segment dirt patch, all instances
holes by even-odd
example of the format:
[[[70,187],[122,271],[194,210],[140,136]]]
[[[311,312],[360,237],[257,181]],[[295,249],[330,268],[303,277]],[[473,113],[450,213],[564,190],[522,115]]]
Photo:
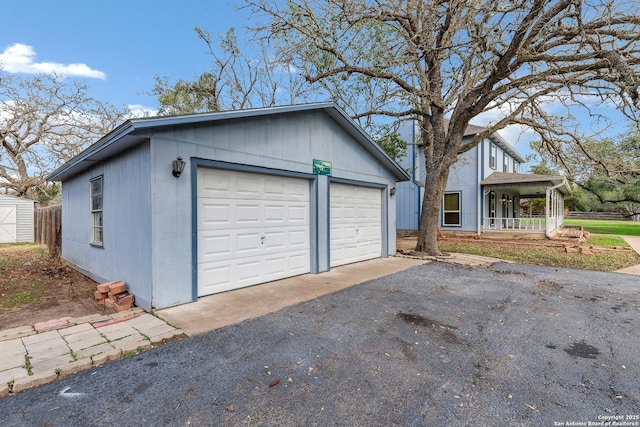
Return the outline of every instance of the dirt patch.
[[[78,317],[98,313],[113,313],[112,309],[96,305],[93,294],[97,283],[69,267],[60,260],[49,256],[45,249],[35,245],[0,245],[0,330],[66,317]]]

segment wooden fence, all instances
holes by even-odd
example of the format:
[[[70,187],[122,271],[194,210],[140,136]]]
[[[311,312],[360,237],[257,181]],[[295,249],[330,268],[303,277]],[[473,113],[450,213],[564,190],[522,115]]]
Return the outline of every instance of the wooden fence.
[[[35,209],[34,216],[34,233],[35,243],[47,246],[48,250],[51,255],[56,257],[60,255],[61,247],[61,230],[62,208],[60,204],[54,206],[44,207]]]
[[[630,220],[630,218],[626,217],[622,214],[618,212],[576,212],[572,211],[565,215],[565,219],[581,219],[604,220]]]

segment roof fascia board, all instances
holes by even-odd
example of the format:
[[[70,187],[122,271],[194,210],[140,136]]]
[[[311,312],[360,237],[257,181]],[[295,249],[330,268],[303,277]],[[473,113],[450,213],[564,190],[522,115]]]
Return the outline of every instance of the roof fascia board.
[[[123,137],[131,133],[135,128],[131,120],[128,120],[90,146],[74,158],[70,160],[45,178],[48,181],[55,181],[56,178],[89,158],[96,153],[119,140]]]
[[[329,115],[339,122],[342,121],[341,125],[344,127],[345,124],[352,128],[356,134],[351,133],[355,138],[379,160],[386,164],[386,166],[394,171],[397,178],[401,181],[406,181],[410,180],[410,175],[394,160],[356,123],[340,108],[331,102],[325,109]],[[333,112],[338,113],[337,117]]]
[[[253,109],[211,112],[177,116],[171,116],[147,118],[139,118],[129,120],[133,123],[136,130],[159,127],[185,125],[208,122],[271,115],[311,110],[331,108],[329,107],[337,108],[334,103],[329,102],[324,103],[317,103],[293,105],[277,107],[269,107]]]
[[[226,111],[211,113],[205,113],[177,116],[129,119],[99,140],[77,156],[66,163],[49,175],[46,179],[52,181],[78,166],[81,163],[97,153],[126,136],[135,132],[160,127],[178,126],[216,121],[281,114],[313,110],[323,110],[347,130],[351,129],[350,134],[389,169],[399,181],[409,180],[410,176],[377,144],[342,110],[335,104],[331,102],[272,107],[247,110]]]
[[[501,135],[494,131],[489,138],[494,140],[499,145],[504,148],[517,160],[521,163],[525,163],[526,159],[521,155],[518,152],[515,148],[504,139]]]

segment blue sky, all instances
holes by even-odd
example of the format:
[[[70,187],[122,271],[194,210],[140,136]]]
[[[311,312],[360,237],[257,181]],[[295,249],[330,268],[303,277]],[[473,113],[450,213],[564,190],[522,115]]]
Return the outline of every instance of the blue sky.
[[[210,62],[205,43],[198,39],[193,29],[197,25],[214,35],[223,34],[231,27],[235,27],[238,35],[243,35],[248,12],[235,9],[242,1],[206,0],[92,0],[4,0],[0,16],[0,59],[6,71],[32,73],[38,71],[61,71],[68,74],[74,72],[85,79],[95,97],[119,106],[129,106],[134,109],[156,109],[158,104],[154,98],[143,93],[152,90],[155,75],[166,76],[172,82],[181,79],[191,80],[209,68]],[[522,128],[512,127],[499,132],[523,154],[529,153],[528,142],[534,137],[529,133],[521,134]],[[484,125],[495,119],[497,111],[475,120],[475,124]],[[585,128],[590,127],[592,120],[584,116],[581,121]],[[624,131],[626,125],[621,123],[616,132]]]
[[[0,17],[0,61],[4,62],[5,69],[40,70],[49,71],[53,68],[71,73],[75,71],[84,76],[96,98],[118,105],[139,105],[153,108],[157,106],[155,99],[140,92],[150,91],[154,83],[154,75],[168,76],[172,82],[181,78],[190,79],[208,69],[210,58],[206,53],[206,45],[198,39],[193,29],[198,25],[213,35],[225,33],[232,25],[239,31],[245,24],[246,12],[238,12],[230,2],[211,0],[128,0],[97,0],[8,0],[3,2]]]

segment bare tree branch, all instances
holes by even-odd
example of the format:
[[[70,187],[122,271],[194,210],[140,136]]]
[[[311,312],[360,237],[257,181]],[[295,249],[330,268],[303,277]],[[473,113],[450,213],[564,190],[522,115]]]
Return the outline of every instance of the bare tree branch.
[[[321,85],[342,100],[350,99],[343,94],[358,79],[371,82],[372,90],[357,92],[370,100],[353,103],[363,107],[352,114],[362,120],[367,116],[412,117],[418,121],[425,153],[427,177],[420,236],[417,249],[437,255],[437,217],[449,170],[460,154],[472,148],[490,133],[514,124],[528,126],[540,135],[545,149],[560,159],[566,144],[582,144],[582,137],[563,119],[545,111],[545,105],[556,102],[572,113],[580,109],[593,114],[595,107],[583,99],[594,99],[614,105],[629,117],[636,117],[640,101],[640,16],[638,3],[631,0],[490,0],[483,1],[453,0],[390,0],[386,1],[344,0],[245,0],[247,5],[263,22],[255,27],[256,32],[280,48],[309,82]],[[469,144],[462,146],[462,137],[470,122],[479,115],[493,110],[500,110],[500,118]]]
[[[125,115],[127,111],[99,101],[89,95],[87,86],[82,82],[67,79],[54,74],[23,78],[0,72],[0,188],[7,192],[36,199],[45,191],[46,186],[45,177],[57,167],[77,154],[93,141],[114,127]]]

